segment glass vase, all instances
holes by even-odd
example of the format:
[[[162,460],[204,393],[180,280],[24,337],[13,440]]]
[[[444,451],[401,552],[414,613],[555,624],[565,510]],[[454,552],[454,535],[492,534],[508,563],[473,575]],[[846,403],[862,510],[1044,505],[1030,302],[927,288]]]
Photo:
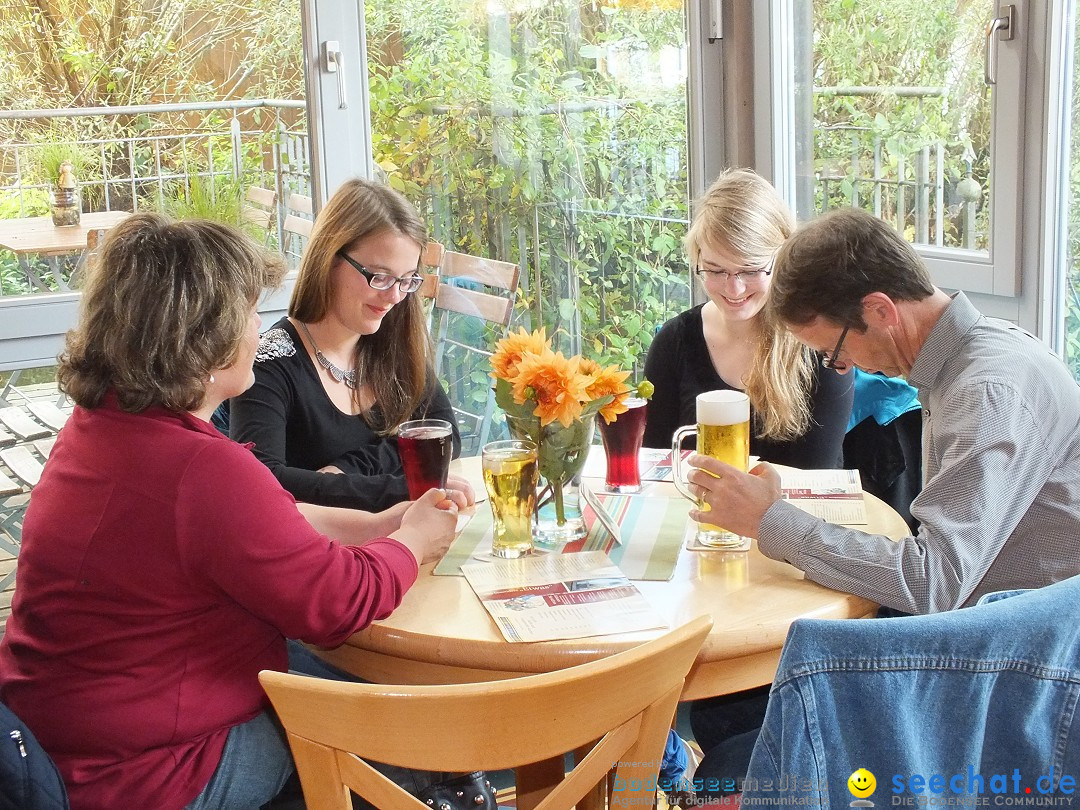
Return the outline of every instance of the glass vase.
[[[81,214],[81,196],[78,188],[60,189],[50,189],[50,212],[54,226],[76,226],[80,224]]]
[[[523,418],[507,415],[508,428],[514,438],[534,441],[538,447],[538,464],[540,477],[533,531],[534,546],[541,550],[557,550],[569,542],[584,538],[588,531],[583,515],[578,489],[579,475],[588,455],[595,428],[595,413],[564,426],[558,421],[541,427],[538,417]]]

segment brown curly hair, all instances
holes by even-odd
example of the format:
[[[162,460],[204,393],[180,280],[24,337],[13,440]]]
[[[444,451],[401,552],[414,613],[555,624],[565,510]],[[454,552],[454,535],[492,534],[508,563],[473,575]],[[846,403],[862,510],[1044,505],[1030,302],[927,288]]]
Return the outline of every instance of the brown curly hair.
[[[99,407],[107,391],[113,390],[123,411],[138,412],[156,404],[177,411],[193,411],[204,402],[206,382],[213,369],[228,366],[235,358],[250,317],[250,308],[266,288],[278,286],[284,274],[284,263],[233,227],[208,221],[174,221],[155,213],[139,213],[111,229],[91,265],[82,296],[80,321],[68,334],[58,373],[59,388],[83,408]]]

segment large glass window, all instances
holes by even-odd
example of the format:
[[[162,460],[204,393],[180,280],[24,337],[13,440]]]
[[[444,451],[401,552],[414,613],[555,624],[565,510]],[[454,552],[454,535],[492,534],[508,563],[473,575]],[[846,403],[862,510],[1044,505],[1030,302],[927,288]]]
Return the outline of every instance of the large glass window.
[[[689,305],[688,275],[681,245],[687,222],[687,42],[683,0],[404,0],[368,0],[365,19],[375,165],[422,210],[436,239],[452,250],[516,262],[521,266],[524,292],[515,323],[554,331],[562,348],[625,364],[641,361],[658,324]],[[485,369],[463,369],[457,375],[475,377],[480,397],[489,382]]]
[[[813,0],[812,4],[795,3],[791,21],[794,57],[792,70],[778,73],[776,97],[783,98],[789,85],[794,103],[780,113],[790,116],[790,130],[779,121],[777,149],[793,149],[796,205],[802,218],[840,206],[859,206],[894,224],[923,253],[940,284],[1000,295],[1017,295],[1021,163],[1020,130],[1023,106],[1024,19],[991,0]],[[783,132],[793,132],[793,144],[785,144]]]

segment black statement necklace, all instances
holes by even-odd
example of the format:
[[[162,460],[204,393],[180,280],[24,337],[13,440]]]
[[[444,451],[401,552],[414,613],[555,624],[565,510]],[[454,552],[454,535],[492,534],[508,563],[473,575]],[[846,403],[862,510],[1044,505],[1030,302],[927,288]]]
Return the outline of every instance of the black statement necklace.
[[[335,382],[343,383],[349,388],[355,390],[357,386],[356,371],[351,369],[346,370],[339,367],[330,361],[319,349],[315,343],[307,326],[304,322],[297,321],[314,350],[317,362],[331,375]]]

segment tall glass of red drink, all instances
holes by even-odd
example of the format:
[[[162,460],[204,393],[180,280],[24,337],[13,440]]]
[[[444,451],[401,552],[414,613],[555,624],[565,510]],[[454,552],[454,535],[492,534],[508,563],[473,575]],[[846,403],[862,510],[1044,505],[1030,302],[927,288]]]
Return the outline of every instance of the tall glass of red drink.
[[[606,490],[618,493],[635,493],[641,490],[640,473],[638,459],[645,427],[647,404],[645,399],[633,397],[626,400],[627,411],[617,415],[616,419],[609,424],[600,418],[600,429],[607,460]]]
[[[453,451],[452,427],[448,421],[438,419],[404,421],[398,428],[397,437],[398,450],[401,458],[411,501],[415,500],[431,489],[440,489],[446,487],[449,466]]]

